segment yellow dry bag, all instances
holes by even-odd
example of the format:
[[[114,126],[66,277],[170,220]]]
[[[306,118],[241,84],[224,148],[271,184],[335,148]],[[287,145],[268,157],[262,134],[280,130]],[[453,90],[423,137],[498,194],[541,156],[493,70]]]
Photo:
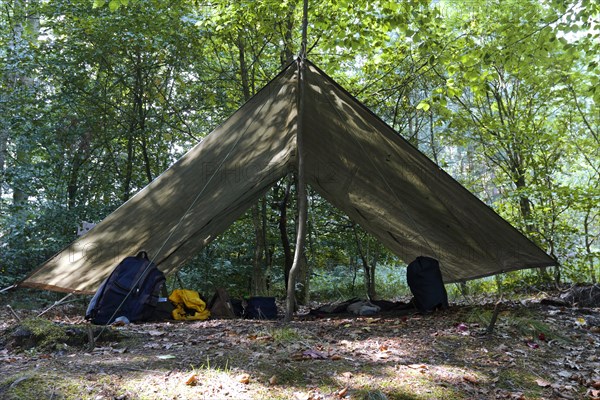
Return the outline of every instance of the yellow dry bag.
[[[171,314],[175,320],[207,320],[210,316],[210,312],[206,308],[206,304],[200,297],[198,292],[192,290],[182,289],[175,289],[168,298],[175,307]]]

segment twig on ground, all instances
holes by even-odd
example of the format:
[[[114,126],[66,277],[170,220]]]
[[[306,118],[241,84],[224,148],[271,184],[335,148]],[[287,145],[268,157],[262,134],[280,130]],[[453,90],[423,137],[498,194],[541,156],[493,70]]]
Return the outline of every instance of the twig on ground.
[[[13,309],[10,305],[7,305],[8,308],[16,319],[20,322],[22,322],[21,318],[19,316]]]

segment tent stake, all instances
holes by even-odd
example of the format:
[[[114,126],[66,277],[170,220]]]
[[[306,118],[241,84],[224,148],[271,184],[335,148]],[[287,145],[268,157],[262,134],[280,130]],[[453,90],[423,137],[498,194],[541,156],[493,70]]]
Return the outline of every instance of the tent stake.
[[[302,28],[302,41],[300,54],[298,58],[298,70],[299,74],[298,87],[298,101],[297,132],[296,137],[298,170],[297,177],[298,217],[298,225],[294,258],[293,264],[288,277],[285,320],[287,322],[291,322],[295,308],[296,303],[295,294],[295,289],[296,277],[302,261],[304,252],[307,212],[307,198],[304,166],[305,164],[304,156],[303,133],[304,101],[306,47],[307,39],[307,24],[308,0],[304,0]]]

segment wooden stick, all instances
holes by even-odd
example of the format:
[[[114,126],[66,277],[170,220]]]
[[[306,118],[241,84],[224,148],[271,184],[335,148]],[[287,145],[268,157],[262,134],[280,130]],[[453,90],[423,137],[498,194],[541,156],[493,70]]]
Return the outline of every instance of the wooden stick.
[[[7,305],[8,308],[14,316],[19,322],[22,322],[21,318],[18,315],[13,309],[10,305]]]
[[[502,298],[502,296],[499,301],[496,303],[492,317],[488,326],[486,330],[486,335],[488,335],[492,334],[501,308]]]
[[[307,195],[306,191],[303,129],[304,109],[305,72],[307,24],[308,0],[304,0],[303,17],[302,47],[298,62],[298,91],[297,104],[298,110],[296,139],[297,153],[297,186],[298,208],[298,224],[296,236],[296,245],[293,264],[289,272],[286,302],[285,322],[291,322],[296,306],[295,292],[296,276],[303,259],[305,240],[307,213]]]
[[[88,324],[87,327],[88,338],[89,344],[89,351],[93,351],[93,350],[95,347],[95,339],[93,333],[93,329],[91,324]]]

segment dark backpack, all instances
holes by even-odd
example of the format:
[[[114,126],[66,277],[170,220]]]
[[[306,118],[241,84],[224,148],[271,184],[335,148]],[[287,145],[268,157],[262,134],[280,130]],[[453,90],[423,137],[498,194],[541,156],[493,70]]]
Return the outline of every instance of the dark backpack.
[[[246,318],[255,319],[277,319],[278,312],[274,297],[252,297],[247,300],[247,305],[245,309],[245,314]]]
[[[444,285],[438,260],[428,257],[420,256],[408,265],[407,272],[407,282],[414,297],[414,302],[417,309],[423,313],[429,313],[434,311],[439,308],[444,309],[448,307],[448,299],[446,290]]]
[[[95,324],[102,325],[109,324],[119,317],[125,317],[131,322],[145,321],[152,318],[162,289],[166,280],[164,275],[148,258],[146,252],[140,252],[137,256],[124,258],[117,266],[110,275],[101,285],[92,299],[86,312],[86,318]]]

